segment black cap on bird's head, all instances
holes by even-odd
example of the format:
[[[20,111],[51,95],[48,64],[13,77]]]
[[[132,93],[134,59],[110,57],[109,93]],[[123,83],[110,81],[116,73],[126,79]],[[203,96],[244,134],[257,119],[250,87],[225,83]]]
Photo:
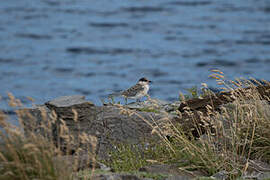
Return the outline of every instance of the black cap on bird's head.
[[[141,82],[147,82],[151,83],[153,81],[151,81],[144,77],[143,77],[138,80]]]

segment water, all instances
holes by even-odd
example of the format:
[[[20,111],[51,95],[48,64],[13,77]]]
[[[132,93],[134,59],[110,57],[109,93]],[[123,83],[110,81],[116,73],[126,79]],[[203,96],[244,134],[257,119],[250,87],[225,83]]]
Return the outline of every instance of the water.
[[[0,2],[0,91],[3,101],[7,99],[7,92],[11,92],[29,106],[28,96],[34,98],[37,103],[43,103],[58,96],[80,94],[95,103],[100,104],[100,99],[112,92],[127,88],[135,83],[140,77],[145,76],[153,81],[150,93],[152,97],[170,101],[177,100],[179,92],[204,82],[214,87],[216,82],[208,77],[210,68],[220,68],[229,79],[236,77],[250,77],[261,78],[270,80],[270,0],[264,0],[147,0],[91,0],[7,0]],[[0,109],[6,109],[8,105],[2,102]]]

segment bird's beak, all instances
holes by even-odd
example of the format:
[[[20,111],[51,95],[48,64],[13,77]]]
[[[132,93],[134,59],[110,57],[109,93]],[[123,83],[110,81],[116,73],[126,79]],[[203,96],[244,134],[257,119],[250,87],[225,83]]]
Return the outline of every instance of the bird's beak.
[[[148,80],[149,83],[152,83],[152,81]]]

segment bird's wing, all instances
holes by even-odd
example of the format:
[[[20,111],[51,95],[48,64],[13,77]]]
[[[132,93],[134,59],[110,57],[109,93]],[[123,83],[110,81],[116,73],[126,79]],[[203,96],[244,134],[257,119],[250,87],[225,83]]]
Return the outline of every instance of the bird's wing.
[[[138,84],[137,84],[133,86],[128,89],[122,93],[122,95],[127,97],[136,96],[138,92],[145,90],[144,89],[142,85]]]
[[[116,93],[109,94],[108,97],[109,98],[120,96],[122,95],[122,92],[114,92]]]

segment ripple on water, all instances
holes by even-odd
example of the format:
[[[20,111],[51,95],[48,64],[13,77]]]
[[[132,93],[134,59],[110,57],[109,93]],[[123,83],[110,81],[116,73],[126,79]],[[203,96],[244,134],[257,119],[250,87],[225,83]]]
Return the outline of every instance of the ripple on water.
[[[164,85],[169,84],[179,85],[183,83],[181,80],[159,80],[158,83],[162,84],[166,84]]]
[[[75,76],[82,77],[92,77],[98,75],[96,73],[92,72],[82,73],[84,72],[79,72],[75,73]]]
[[[214,61],[206,62],[199,62],[195,65],[198,67],[212,66],[227,67],[231,67],[238,66],[239,64],[239,63],[231,61],[225,60],[212,60]]]
[[[257,63],[261,62],[261,60],[257,58],[248,58],[250,59],[246,59],[245,62],[250,64]]]
[[[166,76],[170,73],[163,71],[162,71],[159,69],[154,69],[149,71],[152,76],[155,77],[161,77]]]
[[[270,45],[270,40],[260,39],[256,40],[237,40],[236,39],[235,44],[244,45],[257,45],[255,44],[260,45]]]
[[[266,6],[266,7],[261,8],[262,11],[267,14],[270,13],[270,6]]]
[[[270,59],[267,59],[263,61],[266,63],[270,63]]]
[[[50,6],[57,6],[61,5],[61,2],[57,0],[43,0],[42,2]]]
[[[93,22],[88,24],[91,25],[89,26],[100,28],[112,28],[123,27],[127,27],[130,25],[127,23],[115,22],[111,23],[113,22],[110,23],[100,22],[101,23]]]
[[[10,64],[17,63],[19,60],[8,58],[0,58],[0,64]]]
[[[125,78],[127,75],[124,73],[118,73],[110,71],[110,72],[101,73],[99,74],[111,77],[116,77]]]
[[[49,40],[47,39],[52,39],[52,36],[48,35],[39,34],[29,33],[19,33],[15,34],[16,37],[25,38],[32,39],[41,40],[39,39],[44,39]]]
[[[171,5],[182,6],[193,6],[191,7],[198,6],[202,6],[209,5],[213,2],[209,1],[194,1],[190,0],[192,1],[175,1],[167,3],[167,4]]]
[[[122,11],[131,12],[145,12],[149,13],[158,12],[166,11],[169,9],[167,8],[162,7],[146,6],[142,6],[140,7],[130,7],[122,8]]]
[[[69,47],[71,48],[67,48],[66,51],[71,53],[78,54],[102,54],[100,55],[105,54],[115,55],[118,54],[126,54],[133,53],[134,51],[133,49],[123,48],[106,48],[102,49],[100,48],[84,47]]]
[[[77,89],[73,89],[79,94],[81,94],[87,96],[87,95],[91,95],[93,93],[89,90],[87,90],[79,88]]]
[[[59,68],[54,68],[54,71],[60,73],[70,73],[74,71],[74,68],[64,67],[57,67]]]

